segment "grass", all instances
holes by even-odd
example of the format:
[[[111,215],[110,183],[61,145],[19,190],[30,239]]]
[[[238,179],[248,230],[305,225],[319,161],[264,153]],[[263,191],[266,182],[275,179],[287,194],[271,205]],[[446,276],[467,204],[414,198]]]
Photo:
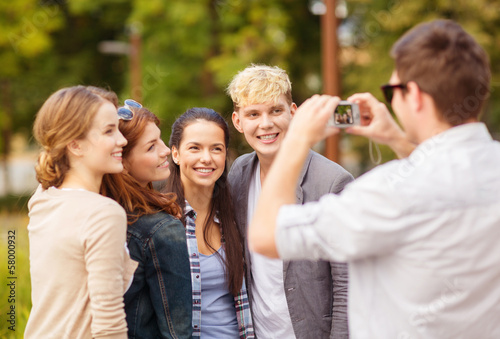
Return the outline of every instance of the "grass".
[[[24,331],[31,307],[31,293],[29,263],[28,240],[27,226],[28,222],[27,212],[12,212],[8,213],[3,210],[0,214],[0,287],[0,324],[0,338],[11,339],[23,338]],[[9,329],[11,317],[8,313],[11,311],[11,306],[15,306],[15,316],[11,316],[15,321],[14,330]],[[13,262],[9,262],[9,254],[13,255],[13,249],[15,252],[15,269],[11,272],[9,268]],[[16,285],[12,295],[8,283]],[[9,235],[14,235],[15,231],[15,238],[10,237],[11,243],[9,249]]]
[[[0,217],[6,213],[22,213],[27,215],[28,211],[27,206],[28,201],[32,195],[12,195],[0,196]],[[1,225],[0,226],[3,226],[3,222]]]

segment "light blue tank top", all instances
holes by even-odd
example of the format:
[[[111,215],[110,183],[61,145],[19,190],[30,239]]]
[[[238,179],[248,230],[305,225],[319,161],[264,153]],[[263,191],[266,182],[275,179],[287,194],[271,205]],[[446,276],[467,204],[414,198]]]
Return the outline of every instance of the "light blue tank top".
[[[234,304],[234,298],[229,291],[225,279],[224,267],[221,261],[215,253],[208,256],[200,253],[201,287],[201,338],[206,339],[234,339],[239,337],[238,323],[236,317],[236,312]],[[225,250],[221,247],[218,251],[221,256],[225,258]]]

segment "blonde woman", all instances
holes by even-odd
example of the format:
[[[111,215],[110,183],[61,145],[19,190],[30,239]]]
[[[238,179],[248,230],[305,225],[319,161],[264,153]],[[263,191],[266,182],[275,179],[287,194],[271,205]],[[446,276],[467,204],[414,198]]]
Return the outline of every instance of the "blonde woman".
[[[93,87],[76,86],[59,90],[49,97],[38,113],[33,128],[34,137],[43,148],[36,167],[37,179],[41,183],[29,203],[29,218],[30,266],[32,290],[32,308],[25,332],[25,338],[127,338],[127,332],[123,299],[123,295],[132,277],[136,264],[130,258],[125,246],[127,225],[125,210],[114,201],[99,194],[102,178],[105,173],[118,173],[122,171],[122,148],[126,145],[126,141],[119,131],[115,94]]]

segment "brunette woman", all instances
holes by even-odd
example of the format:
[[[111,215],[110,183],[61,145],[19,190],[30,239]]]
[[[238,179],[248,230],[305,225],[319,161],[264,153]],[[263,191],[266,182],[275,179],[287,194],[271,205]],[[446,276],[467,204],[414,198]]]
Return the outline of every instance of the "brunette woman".
[[[140,263],[135,273],[132,285],[125,295],[125,305],[126,317],[129,329],[129,338],[191,338],[192,333],[191,320],[191,286],[189,262],[184,225],[176,218],[181,216],[181,211],[173,193],[162,194],[153,189],[152,182],[166,179],[170,173],[168,158],[170,150],[161,139],[158,117],[135,101],[129,99],[125,101],[125,106],[118,109],[118,114],[120,118],[119,129],[128,142],[123,151],[123,173],[105,176],[102,189],[102,193],[114,199],[126,209],[128,219],[127,240],[131,257]]]
[[[253,329],[244,279],[243,253],[242,240],[234,220],[234,212],[227,180],[227,170],[226,157],[229,140],[229,130],[227,124],[219,114],[209,108],[192,108],[179,117],[173,125],[170,140],[170,146],[172,150],[172,173],[167,182],[166,191],[173,192],[178,196],[178,200],[183,209],[191,269],[193,314],[193,336],[205,339],[216,338],[254,338]]]

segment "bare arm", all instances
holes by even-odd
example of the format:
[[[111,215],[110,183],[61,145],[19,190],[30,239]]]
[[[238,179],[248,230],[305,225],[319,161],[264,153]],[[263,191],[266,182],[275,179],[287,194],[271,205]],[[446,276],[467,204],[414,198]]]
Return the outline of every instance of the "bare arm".
[[[298,109],[293,118],[286,136],[266,178],[256,210],[249,228],[248,239],[250,250],[271,257],[277,258],[278,254],[275,242],[276,219],[281,206],[295,203],[295,190],[301,169],[311,147],[317,142],[329,135],[338,133],[338,129],[325,127],[329,118],[340,99],[336,97],[316,95],[304,102]]]
[[[413,150],[415,149],[416,145],[408,140],[405,132],[400,127],[392,117],[385,104],[381,103],[371,93],[359,93],[352,96],[347,99],[359,105],[362,121],[361,126],[356,126],[345,129],[348,133],[367,137],[378,143],[387,145],[396,153],[399,158],[404,158],[410,155]]]

